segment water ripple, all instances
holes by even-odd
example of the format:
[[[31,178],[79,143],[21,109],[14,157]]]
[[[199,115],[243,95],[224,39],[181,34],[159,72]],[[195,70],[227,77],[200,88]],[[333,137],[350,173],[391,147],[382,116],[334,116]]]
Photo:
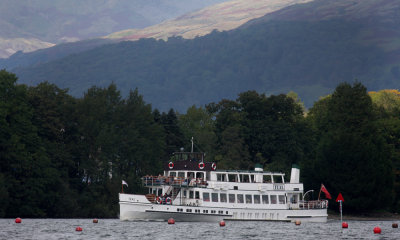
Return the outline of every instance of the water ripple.
[[[196,239],[204,239],[208,240],[221,239],[325,239],[400,239],[400,230],[392,227],[392,221],[348,221],[349,229],[342,229],[339,221],[331,220],[326,223],[304,223],[297,227],[294,223],[276,222],[231,222],[227,221],[225,227],[220,227],[218,223],[192,223],[178,222],[174,225],[170,225],[165,222],[121,222],[116,219],[99,219],[99,223],[94,224],[91,219],[23,219],[21,224],[15,224],[13,219],[0,219],[0,239],[34,239],[41,240],[64,239],[68,240],[83,239],[144,239],[159,240]],[[380,226],[382,230],[382,234],[374,234],[372,229],[376,226]],[[82,227],[83,231],[79,232],[75,231],[78,226]]]

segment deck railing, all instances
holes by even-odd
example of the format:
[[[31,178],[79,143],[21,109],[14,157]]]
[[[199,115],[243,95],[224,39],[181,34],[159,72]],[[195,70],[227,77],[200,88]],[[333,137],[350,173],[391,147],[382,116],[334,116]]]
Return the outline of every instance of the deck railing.
[[[328,208],[328,200],[314,200],[312,201],[300,201],[298,204],[300,209],[324,209]]]
[[[209,184],[202,178],[191,178],[175,177],[171,176],[167,177],[163,176],[144,176],[146,177],[142,177],[142,179],[144,186],[148,187],[153,186],[165,185],[169,185],[177,187],[205,187]]]

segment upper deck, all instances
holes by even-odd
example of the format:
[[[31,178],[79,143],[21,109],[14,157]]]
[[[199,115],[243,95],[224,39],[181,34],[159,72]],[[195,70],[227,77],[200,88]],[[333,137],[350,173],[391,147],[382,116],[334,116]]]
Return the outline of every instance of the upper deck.
[[[153,187],[163,185],[167,185],[175,187],[191,187],[231,189],[235,188],[235,185],[238,189],[257,190],[297,191],[303,191],[303,185],[298,182],[293,182],[285,183],[284,173],[277,173],[262,171],[263,170],[256,171],[246,170],[248,171],[230,170],[216,170],[209,172],[202,170],[180,170],[170,169],[165,171],[163,177],[162,175],[156,176],[146,176],[142,178],[143,182],[146,187]]]
[[[271,172],[264,171],[261,165],[257,164],[254,170],[217,170],[217,163],[205,162],[205,154],[201,152],[175,152],[170,159],[164,166],[164,174],[157,176],[146,176],[142,178],[144,186],[152,188],[157,186],[186,187],[193,187],[221,189],[234,189],[272,191],[288,191],[303,192],[303,185],[299,181],[299,171],[298,166],[293,166],[290,182],[285,183],[285,173]]]
[[[205,157],[205,153],[199,152],[175,152],[170,159],[170,161],[164,163],[164,171],[177,170],[181,170],[204,171],[214,171],[216,168],[212,166],[216,166],[215,163],[210,162],[206,162],[204,161]]]

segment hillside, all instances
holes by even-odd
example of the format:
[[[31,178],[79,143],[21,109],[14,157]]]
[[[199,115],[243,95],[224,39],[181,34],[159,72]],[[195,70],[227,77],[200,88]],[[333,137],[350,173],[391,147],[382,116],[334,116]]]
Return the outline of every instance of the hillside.
[[[191,39],[198,36],[204,36],[214,30],[224,31],[236,28],[252,19],[260,17],[291,5],[305,3],[313,0],[282,0],[278,1],[274,0],[232,0],[216,5],[210,6],[195,12],[189,13],[172,20],[168,20],[159,24],[142,29],[130,29],[114,33],[107,36],[106,38],[129,40],[137,40],[141,38],[149,38],[162,39],[166,40],[170,37],[177,36],[181,36],[184,38]]]
[[[154,38],[167,40],[168,37],[177,36],[182,36],[185,38],[193,38],[196,36],[202,36],[209,33],[215,29],[220,31],[233,29],[252,19],[263,16],[268,13],[278,10],[290,5],[311,1],[312,0],[283,0],[278,2],[273,0],[233,0],[207,7],[181,16],[175,19],[164,21],[163,23],[155,25],[142,29],[127,30],[109,35],[105,39],[114,41],[133,40],[137,40],[140,38]],[[54,60],[69,55],[64,53],[57,56],[57,52],[53,49],[49,49],[31,54],[25,54],[18,53],[17,56],[13,56],[8,59],[0,60],[0,68],[6,68],[10,70],[17,66],[23,67],[31,65],[36,65],[50,60]],[[84,47],[80,47],[80,41],[73,45],[78,49],[87,49]],[[65,49],[63,45],[55,49]],[[218,2],[217,1],[205,1],[203,4],[207,2]],[[72,53],[78,53],[75,49]],[[86,43],[81,44],[86,45]]]
[[[21,50],[25,52],[31,52],[35,51],[39,49],[48,48],[54,46],[54,44],[46,42],[44,42],[34,38],[19,38],[5,39],[0,37],[0,59],[2,58],[6,58],[13,54],[17,51]]]
[[[365,27],[364,31],[359,37],[359,42],[365,44],[376,44],[387,51],[395,51],[400,49],[400,43],[398,38],[400,34],[400,28],[398,27],[400,23],[400,19],[399,15],[400,9],[398,1],[392,0],[367,0],[361,1],[357,0],[341,1],[320,0],[305,4],[302,8],[290,7],[277,11],[265,16],[248,22],[241,27],[244,27],[270,21],[307,21],[311,22],[338,19],[345,21],[363,24]]]
[[[25,52],[19,51],[6,59],[0,59],[0,69],[13,69],[17,67],[36,66],[41,64],[59,59],[73,54],[77,54],[81,52],[89,50],[102,45],[117,42],[109,39],[92,39],[90,40],[85,40],[77,42],[68,43],[64,43],[31,52]]]
[[[34,67],[15,69],[21,83],[36,84],[45,80],[52,82],[63,88],[69,88],[72,95],[79,96],[92,85],[105,86],[113,81],[125,96],[129,89],[138,88],[147,101],[163,111],[171,107],[183,111],[192,104],[200,105],[226,98],[234,99],[239,92],[252,89],[269,94],[293,91],[297,92],[308,107],[322,95],[329,93],[339,82],[359,80],[371,90],[400,87],[400,63],[398,45],[400,34],[392,25],[400,21],[396,9],[400,9],[400,2],[395,0],[357,1],[340,0],[334,1],[318,0],[313,2],[288,7],[251,22],[236,30],[224,32],[215,31],[208,35],[190,40],[178,37],[165,40],[144,39],[134,42],[125,42],[98,47],[88,51]],[[354,10],[348,11],[349,7]]]
[[[81,40],[107,35],[113,32],[129,28],[144,28],[195,10],[214,4],[222,2],[227,0],[204,0],[200,1],[196,0],[120,0],[105,0],[101,1],[95,0],[43,0],[37,1],[17,0],[2,0],[0,3],[0,58],[5,58],[18,51],[28,52],[35,45],[37,48],[46,46],[35,44],[39,41],[55,44]],[[7,45],[7,51],[4,46],[6,42],[15,39],[24,39],[17,45]]]

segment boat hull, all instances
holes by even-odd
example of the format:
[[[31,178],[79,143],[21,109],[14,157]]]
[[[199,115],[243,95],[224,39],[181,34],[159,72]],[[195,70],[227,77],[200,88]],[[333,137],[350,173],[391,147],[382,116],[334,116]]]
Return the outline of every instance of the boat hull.
[[[250,221],[286,221],[293,222],[299,220],[303,222],[327,222],[327,209],[263,209],[216,207],[202,206],[193,206],[171,205],[154,204],[148,201],[145,196],[132,194],[120,194],[120,220],[125,221],[166,221],[170,218],[174,218],[175,221],[188,222],[217,222],[223,220]]]
[[[215,216],[196,214],[190,214],[165,211],[166,212],[160,211],[142,211],[144,212],[132,210],[130,211],[126,211],[120,214],[120,221],[166,221],[172,217],[175,221],[182,222],[217,222],[225,219],[223,216]]]

